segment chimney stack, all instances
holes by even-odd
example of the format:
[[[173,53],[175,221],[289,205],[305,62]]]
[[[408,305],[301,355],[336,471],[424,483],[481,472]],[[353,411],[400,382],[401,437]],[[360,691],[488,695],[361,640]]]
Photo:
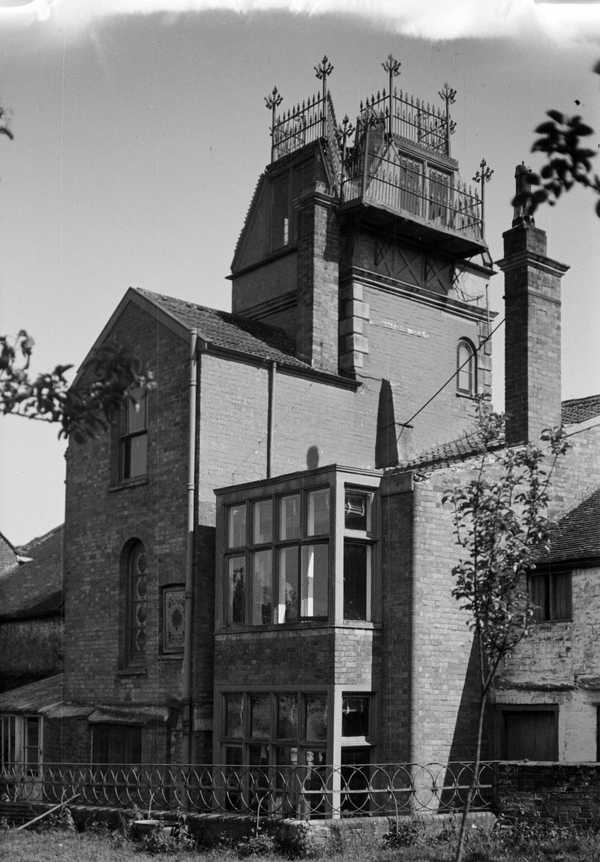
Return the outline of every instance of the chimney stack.
[[[569,267],[546,256],[546,233],[535,226],[534,220],[524,207],[516,206],[511,229],[504,233],[504,258],[497,263],[504,273],[505,285],[505,387],[506,443],[537,442],[543,429],[561,424],[561,278]],[[517,166],[515,174],[517,194],[526,190],[528,169],[522,164]]]

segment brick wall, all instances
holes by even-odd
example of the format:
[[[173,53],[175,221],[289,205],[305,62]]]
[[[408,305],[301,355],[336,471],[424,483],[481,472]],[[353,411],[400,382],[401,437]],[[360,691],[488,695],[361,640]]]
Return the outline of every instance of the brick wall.
[[[514,817],[527,820],[536,817],[548,818],[560,824],[571,824],[584,828],[596,828],[600,814],[600,766],[596,763],[578,763],[568,764],[525,762],[506,762],[498,765],[496,772],[496,802],[499,812]]]

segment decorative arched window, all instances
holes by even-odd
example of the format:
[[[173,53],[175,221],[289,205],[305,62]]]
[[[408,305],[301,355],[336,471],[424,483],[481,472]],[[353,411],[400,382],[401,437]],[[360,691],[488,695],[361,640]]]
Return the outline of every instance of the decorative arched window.
[[[145,550],[143,544],[138,540],[133,540],[125,546],[123,556],[123,568],[125,593],[125,609],[123,651],[126,665],[143,663],[145,657],[147,612],[147,566]]]
[[[457,351],[457,389],[458,393],[470,396],[475,396],[477,392],[477,357],[475,349],[472,343],[466,339],[462,339],[458,342]]]

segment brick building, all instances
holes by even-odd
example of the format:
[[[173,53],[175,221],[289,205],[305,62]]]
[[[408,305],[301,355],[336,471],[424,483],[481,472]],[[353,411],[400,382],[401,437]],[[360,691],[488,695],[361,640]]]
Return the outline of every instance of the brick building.
[[[476,396],[489,393],[491,384],[490,313],[482,299],[493,270],[485,239],[481,197],[462,182],[450,150],[449,97],[439,111],[403,92],[379,94],[361,107],[351,147],[346,123],[337,123],[323,68],[323,92],[279,118],[273,93],[272,160],[259,178],[233,258],[231,314],[135,288],[129,289],[95,344],[113,339],[131,347],[155,372],[157,387],[129,406],[107,435],[83,447],[70,443],[67,455],[65,542],[65,674],[45,696],[53,705],[46,724],[47,749],[58,757],[102,762],[343,763],[471,758],[473,699],[469,676],[470,634],[450,593],[454,546],[450,518],[440,501],[449,479],[468,471]],[[506,279],[508,445],[536,438],[542,427],[560,423],[560,277],[567,268],[547,257],[544,233],[516,212],[501,264]],[[565,420],[577,424],[578,436],[557,484],[561,512],[571,511],[593,492],[600,402],[567,402]],[[535,686],[521,702],[538,704]],[[426,468],[427,481],[413,481]]]

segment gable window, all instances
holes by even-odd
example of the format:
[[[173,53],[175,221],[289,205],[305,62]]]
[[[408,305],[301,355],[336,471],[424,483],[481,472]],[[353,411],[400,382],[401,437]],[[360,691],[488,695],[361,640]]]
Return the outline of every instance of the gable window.
[[[314,618],[326,618],[328,614],[330,514],[329,507],[330,488],[320,488],[229,506],[226,510],[227,524],[226,528],[227,546],[225,561],[225,600],[224,615],[226,625],[260,625],[289,623]]]
[[[148,588],[147,567],[147,561],[144,546],[139,540],[133,540],[125,546],[122,559],[125,593],[124,660],[124,665],[139,664],[144,661],[147,636],[146,632],[147,614],[147,592]]]
[[[534,608],[534,618],[536,622],[572,619],[572,593],[571,572],[562,572],[548,571],[529,575],[528,582],[530,600]]]
[[[456,376],[457,386],[457,393],[474,397],[477,393],[477,357],[475,349],[472,343],[466,339],[461,339],[458,344],[457,349],[457,372]]]
[[[146,475],[147,471],[147,393],[138,388],[132,391],[121,412],[121,422],[119,448],[119,478],[123,480],[132,479]]]

